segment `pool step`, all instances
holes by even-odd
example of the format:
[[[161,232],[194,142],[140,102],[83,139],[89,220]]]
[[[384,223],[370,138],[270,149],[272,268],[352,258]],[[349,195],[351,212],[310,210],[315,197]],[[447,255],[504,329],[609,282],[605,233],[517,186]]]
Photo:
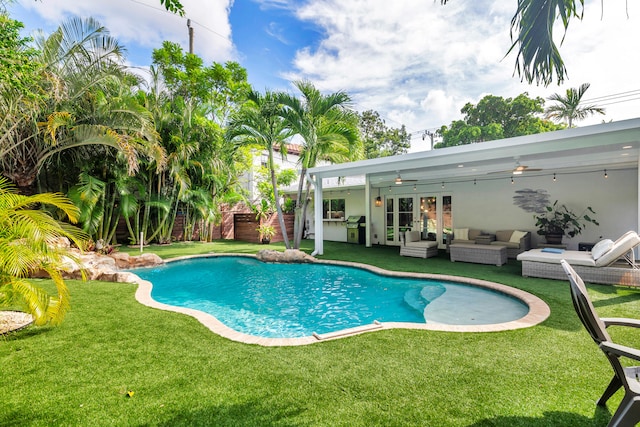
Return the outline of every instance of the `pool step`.
[[[445,286],[440,284],[436,285],[425,286],[421,291],[420,294],[427,302],[427,304],[435,300],[444,294],[446,290]]]
[[[429,285],[422,288],[413,288],[405,292],[404,297],[405,303],[422,314],[429,303],[441,296],[446,291],[445,287],[440,285],[434,286]]]
[[[422,314],[428,303],[428,301],[424,299],[421,295],[422,289],[418,288],[414,288],[406,291],[404,295],[404,299],[405,303]]]

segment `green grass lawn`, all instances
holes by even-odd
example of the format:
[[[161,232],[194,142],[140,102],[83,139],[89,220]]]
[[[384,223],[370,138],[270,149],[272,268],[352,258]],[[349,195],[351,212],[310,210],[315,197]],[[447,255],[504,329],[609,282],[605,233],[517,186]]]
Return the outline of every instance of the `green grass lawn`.
[[[580,325],[569,298],[568,282],[520,277],[520,266],[515,260],[502,267],[450,262],[445,254],[427,260],[399,257],[397,248],[360,246],[326,242],[324,258],[368,263],[387,269],[472,276],[524,289],[542,298],[552,308],[549,320],[532,328],[493,333],[455,333],[407,330],[386,330],[300,347],[263,347],[233,342],[215,335],[190,316],[148,308],[136,302],[134,284],[68,281],[72,297],[72,310],[60,327],[31,327],[0,338],[1,425],[76,426],[432,426],[605,426],[611,415],[594,404],[610,380],[612,371],[603,355]],[[588,287],[600,315],[611,317],[637,317],[640,312],[640,289],[594,285]],[[145,248],[167,258],[185,254],[235,252],[253,253],[266,246],[232,242],[182,244]],[[618,328],[611,331],[616,340],[640,347],[640,335]],[[609,401],[615,408],[621,397],[621,391]],[[310,253],[313,242],[304,242],[304,249]],[[135,255],[136,248],[120,248]]]

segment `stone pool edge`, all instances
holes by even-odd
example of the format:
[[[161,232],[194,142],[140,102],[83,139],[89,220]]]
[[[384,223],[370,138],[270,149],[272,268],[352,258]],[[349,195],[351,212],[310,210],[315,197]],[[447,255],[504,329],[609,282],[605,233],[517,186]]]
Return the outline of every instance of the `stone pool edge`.
[[[522,290],[493,282],[458,276],[423,273],[401,272],[387,270],[366,264],[331,260],[321,260],[315,259],[313,263],[353,267],[367,270],[377,274],[392,277],[403,277],[451,281],[486,288],[512,296],[524,302],[529,308],[529,312],[523,317],[514,321],[487,325],[452,325],[433,323],[379,322],[325,334],[315,334],[311,336],[295,338],[269,338],[250,335],[233,330],[211,315],[198,310],[164,304],[154,300],[151,296],[152,283],[142,279],[132,273],[137,278],[132,282],[138,285],[135,295],[137,301],[149,307],[186,314],[195,318],[214,333],[233,341],[264,346],[293,346],[306,345],[351,336],[368,332],[399,328],[410,329],[455,332],[495,332],[526,328],[540,324],[550,316],[550,310],[547,304],[539,297]],[[209,258],[227,256],[256,258],[255,254],[247,254],[219,253],[185,256],[167,259],[166,263],[195,258]]]

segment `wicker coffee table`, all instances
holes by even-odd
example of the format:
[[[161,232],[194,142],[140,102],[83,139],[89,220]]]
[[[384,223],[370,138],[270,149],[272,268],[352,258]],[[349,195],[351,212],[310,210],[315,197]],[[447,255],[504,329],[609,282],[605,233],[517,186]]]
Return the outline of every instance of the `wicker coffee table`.
[[[500,266],[507,262],[507,251],[505,246],[491,245],[465,244],[452,244],[450,247],[450,258],[452,262],[458,261],[485,264],[493,264]]]

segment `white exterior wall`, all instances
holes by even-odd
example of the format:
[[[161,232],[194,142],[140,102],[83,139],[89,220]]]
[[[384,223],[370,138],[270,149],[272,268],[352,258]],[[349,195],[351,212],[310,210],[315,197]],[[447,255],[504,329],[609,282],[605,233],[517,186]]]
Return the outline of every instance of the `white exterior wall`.
[[[257,203],[259,196],[257,189],[257,180],[259,176],[258,172],[264,163],[266,163],[268,159],[268,152],[265,150],[261,151],[257,150],[252,150],[252,163],[251,170],[246,172],[240,179],[243,187],[248,193],[249,200]],[[283,159],[279,151],[274,151],[274,163],[279,171],[287,169],[293,169],[299,173],[299,164],[298,166],[299,156],[296,154],[288,153],[286,159]]]
[[[442,194],[452,196],[453,228],[479,228],[487,232],[508,229],[531,231],[533,247],[544,241],[544,237],[536,234],[534,213],[525,211],[514,203],[516,191],[525,189],[546,190],[551,205],[555,200],[577,213],[581,212],[589,205],[596,212],[594,216],[601,226],[588,224],[581,234],[573,238],[565,236],[563,242],[571,249],[577,249],[579,242],[596,242],[602,238],[610,238],[614,240],[628,230],[638,230],[638,183],[640,178],[635,168],[626,170],[610,170],[605,180],[603,171],[565,175],[557,173],[555,183],[551,176],[534,177],[530,176],[514,177],[514,184],[507,178],[483,181],[480,177],[477,182],[445,183],[445,190],[439,185],[417,185],[415,192],[411,186],[384,188],[379,191],[383,201],[386,195],[413,195],[422,196]],[[365,215],[364,200],[364,189],[351,190],[349,195],[345,190],[333,191],[325,187],[323,198],[345,198],[346,215]],[[374,202],[379,190],[375,188],[370,192],[371,226],[368,230],[372,244],[385,244],[384,235],[385,207],[376,207]],[[324,221],[324,240],[346,242],[346,224]]]
[[[544,237],[537,235],[535,226],[534,213],[527,212],[514,204],[515,191],[524,189],[547,190],[550,204],[557,200],[579,215],[588,205],[597,213],[591,216],[596,218],[600,225],[587,224],[582,233],[574,238],[564,237],[562,242],[567,244],[569,249],[577,249],[579,242],[596,242],[602,238],[610,238],[614,240],[628,230],[638,230],[638,174],[636,169],[619,171],[609,171],[608,178],[604,179],[604,171],[571,175],[558,174],[555,183],[551,176],[535,178],[514,178],[514,184],[510,184],[510,180],[478,182],[475,186],[471,183],[451,185],[453,198],[452,208],[454,228],[480,228],[487,232],[505,229],[521,229],[532,232],[532,243],[534,247],[539,243],[544,242]]]
[[[347,242],[346,218],[353,215],[365,215],[364,198],[364,189],[354,190],[346,190],[332,191],[329,189],[324,189],[323,196],[324,199],[345,199],[345,221],[327,220],[323,221],[324,240],[342,242]],[[313,209],[311,206],[308,212],[313,213]],[[310,222],[313,223],[313,218],[312,216]]]

